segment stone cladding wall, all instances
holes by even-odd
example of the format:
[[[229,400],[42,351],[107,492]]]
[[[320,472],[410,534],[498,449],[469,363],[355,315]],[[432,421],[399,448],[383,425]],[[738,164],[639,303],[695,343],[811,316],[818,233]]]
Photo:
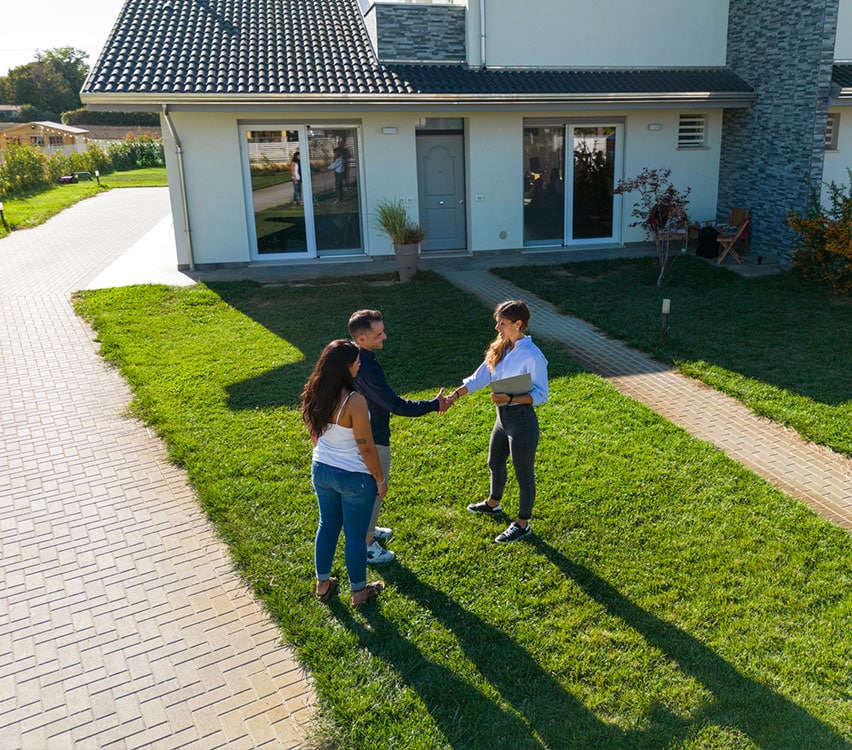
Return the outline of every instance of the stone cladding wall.
[[[806,205],[810,183],[819,184],[823,171],[824,143],[839,0],[730,0],[726,64],[757,91],[756,105],[750,110],[728,110],[724,113],[719,188],[719,215],[726,216],[731,206],[749,208],[752,218],[750,253],[785,260],[793,235],[784,223],[789,210],[802,211]]]
[[[365,18],[374,47],[381,62],[408,61],[446,63],[466,63],[466,9],[462,6],[399,4],[374,4]]]

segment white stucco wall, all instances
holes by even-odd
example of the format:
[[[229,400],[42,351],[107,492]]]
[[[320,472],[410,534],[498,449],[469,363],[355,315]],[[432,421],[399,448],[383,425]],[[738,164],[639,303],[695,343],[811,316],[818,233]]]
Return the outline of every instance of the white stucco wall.
[[[837,32],[835,40],[835,53],[834,58],[837,60],[852,60],[852,0],[840,0],[839,7]]]
[[[485,45],[487,66],[551,67],[716,66],[725,64],[728,10],[728,0],[600,0],[582,3],[563,0],[537,0],[533,3],[514,0],[485,0]],[[468,52],[470,64],[481,65],[480,22],[480,2],[470,0],[468,7]]]
[[[850,178],[847,170],[852,168],[852,106],[843,108],[831,108],[830,113],[840,113],[840,126],[838,132],[838,146],[837,150],[825,152],[823,175],[823,184],[822,197],[824,203],[829,195],[824,185],[833,181],[839,186],[844,184],[848,188],[850,184]]]
[[[236,116],[228,113],[196,113],[172,112],[171,117],[183,147],[184,172],[194,260],[196,264],[245,263],[249,261],[247,224],[238,128]],[[169,183],[177,242],[182,263],[188,263],[189,259],[184,233],[184,224],[179,202],[179,184],[174,143],[164,126],[165,148],[169,171]]]
[[[251,262],[249,226],[253,219],[247,206],[241,150],[240,123],[280,125],[302,122],[341,121],[340,113],[291,113],[287,115],[175,112],[171,117],[183,143],[186,183],[195,265]],[[465,117],[467,235],[470,252],[510,250],[523,247],[523,126],[525,117],[554,117],[554,112],[429,112],[434,117]],[[715,219],[721,124],[721,111],[707,111],[707,147],[695,150],[677,150],[678,116],[682,110],[633,112],[578,112],[561,119],[593,118],[603,122],[618,116],[624,123],[623,176],[632,176],[646,167],[670,167],[673,183],[680,189],[691,187],[689,214],[695,220]],[[379,256],[393,253],[389,241],[372,227],[371,208],[382,198],[403,199],[413,219],[419,215],[415,126],[418,112],[385,112],[346,118],[349,123],[360,122],[360,165],[365,254]],[[189,264],[183,225],[174,143],[167,127],[163,128],[179,264]],[[629,227],[635,197],[627,194],[621,201],[621,241],[626,243],[644,241],[642,229]],[[396,133],[383,133],[385,128],[396,128]],[[662,127],[649,132],[649,123]]]

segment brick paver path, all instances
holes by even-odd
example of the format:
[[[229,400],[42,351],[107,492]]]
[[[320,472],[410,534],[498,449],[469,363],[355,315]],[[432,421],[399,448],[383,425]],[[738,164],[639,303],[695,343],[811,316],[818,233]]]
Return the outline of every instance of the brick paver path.
[[[433,269],[461,288],[477,296],[491,307],[506,299],[524,298],[531,310],[530,332],[561,343],[574,359],[588,369],[605,377],[620,391],[644,404],[697,437],[715,445],[735,460],[774,484],[788,494],[804,501],[819,513],[847,529],[852,529],[852,460],[819,446],[804,441],[792,430],[755,415],[739,402],[694,380],[680,375],[643,354],[607,337],[588,323],[559,313],[549,304],[480,268],[460,267],[457,263],[435,262]]]
[[[160,441],[141,424],[123,415],[131,396],[121,377],[100,359],[90,330],[73,312],[69,298],[170,211],[165,188],[112,191],[77,205],[42,226],[0,239],[0,615],[0,748],[202,748],[299,747],[312,714],[313,692],[289,649],[280,646],[279,632],[233,572],[226,550],[203,515],[183,473],[168,462]]]

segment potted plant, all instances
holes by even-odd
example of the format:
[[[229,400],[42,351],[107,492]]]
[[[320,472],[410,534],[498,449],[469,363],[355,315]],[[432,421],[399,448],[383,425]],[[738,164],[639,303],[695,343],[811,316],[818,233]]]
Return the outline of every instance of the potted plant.
[[[689,229],[689,222],[686,209],[691,188],[687,188],[685,192],[678,191],[669,180],[671,170],[667,168],[663,169],[652,169],[644,168],[635,178],[620,180],[612,194],[636,192],[640,195],[633,208],[632,215],[636,220],[629,226],[642,226],[653,240],[659,261],[660,271],[657,281],[657,286],[661,286],[670,256],[670,242],[675,239],[675,251],[671,255],[683,252],[678,246],[685,247]]]
[[[413,277],[417,269],[420,244],[425,237],[425,230],[416,222],[412,221],[409,217],[404,204],[387,199],[383,199],[377,203],[374,213],[374,225],[389,238],[393,244],[400,281],[407,282]]]

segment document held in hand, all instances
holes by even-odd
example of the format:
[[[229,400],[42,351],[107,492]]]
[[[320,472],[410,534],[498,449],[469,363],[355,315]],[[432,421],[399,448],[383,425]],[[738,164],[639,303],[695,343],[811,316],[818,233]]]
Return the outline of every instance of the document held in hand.
[[[532,381],[530,372],[491,381],[490,386],[493,393],[503,393],[514,396],[526,394],[532,392]]]

